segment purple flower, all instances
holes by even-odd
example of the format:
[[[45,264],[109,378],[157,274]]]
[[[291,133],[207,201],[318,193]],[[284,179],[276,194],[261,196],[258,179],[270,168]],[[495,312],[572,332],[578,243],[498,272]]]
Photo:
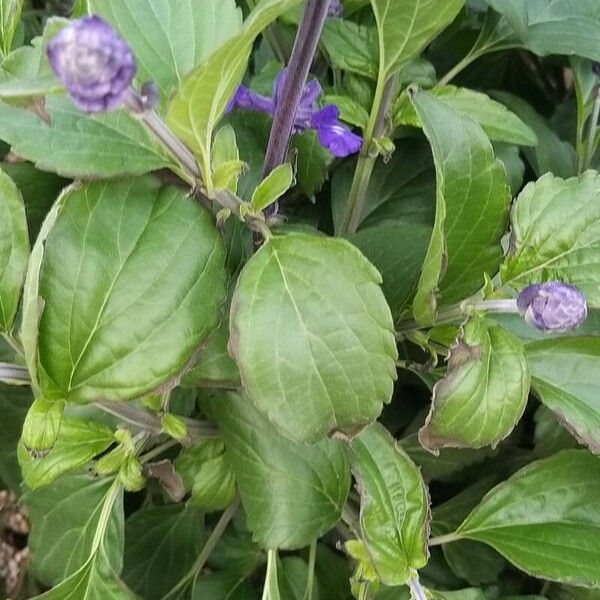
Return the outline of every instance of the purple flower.
[[[136,63],[129,45],[114,29],[97,16],[89,16],[74,21],[54,36],[48,44],[46,51],[51,65],[57,76],[65,86],[75,105],[82,111],[93,113],[116,109],[123,103],[136,72]]]
[[[578,288],[561,282],[549,282],[529,286],[522,290],[517,299],[517,306],[525,321],[540,330],[563,332],[576,327],[585,321],[587,314],[587,307],[584,295]]]
[[[327,15],[331,17],[341,17],[343,13],[343,8],[340,0],[329,0],[329,6]]]
[[[335,157],[345,157],[359,151],[362,145],[362,138],[351,131],[339,121],[339,108],[335,105],[328,105],[322,108],[318,108],[317,101],[322,92],[321,84],[316,80],[311,80],[304,87],[301,99],[296,112],[293,129],[293,133],[299,133],[309,130],[316,130],[321,145],[329,150]],[[273,116],[281,97],[281,93],[287,70],[283,69],[277,76],[273,86],[273,93],[271,98],[259,94],[242,85],[237,90],[227,107],[228,111],[236,107],[266,113]]]

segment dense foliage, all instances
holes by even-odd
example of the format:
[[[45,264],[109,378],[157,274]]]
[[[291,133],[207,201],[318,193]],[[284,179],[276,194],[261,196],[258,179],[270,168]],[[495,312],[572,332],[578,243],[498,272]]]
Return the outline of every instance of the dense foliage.
[[[0,488],[2,597],[56,600],[426,600],[591,600],[600,598],[600,175],[600,0],[79,0],[75,1],[0,0]]]

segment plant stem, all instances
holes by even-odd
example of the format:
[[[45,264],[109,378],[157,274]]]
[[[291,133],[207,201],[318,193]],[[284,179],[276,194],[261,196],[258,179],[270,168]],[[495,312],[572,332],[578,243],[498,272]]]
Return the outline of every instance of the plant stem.
[[[425,590],[420,582],[417,573],[408,582],[411,593],[413,600],[427,600],[427,596]]]
[[[596,98],[593,111],[589,125],[587,144],[583,164],[584,170],[589,168],[593,159],[595,147],[596,131],[597,133],[598,122],[600,115],[600,87],[599,87],[596,94]]]
[[[355,510],[347,503],[343,506],[342,513],[342,520],[348,527],[352,533],[356,538],[360,538],[359,529],[359,517]]]
[[[196,579],[223,534],[229,523],[235,514],[239,505],[239,498],[224,511],[192,567],[168,594],[163,598],[166,600],[172,597],[181,590],[186,588],[192,580]]]
[[[478,58],[479,58],[480,54],[476,52],[471,51],[453,67],[440,79],[436,85],[436,87],[440,87],[446,85],[459,74],[471,64]]]
[[[518,308],[515,299],[499,299],[497,300],[488,300],[466,301],[456,305],[451,306],[439,312],[436,319],[436,325],[455,321],[465,317],[473,310],[480,310],[488,313],[505,314],[518,313]],[[418,329],[422,328],[415,320],[408,320],[400,323],[396,330],[398,334],[403,334]]]
[[[358,600],[368,600],[369,586],[369,582],[365,582],[367,581],[361,583],[358,598]]]
[[[279,593],[277,570],[277,550],[270,549],[267,553],[267,568],[265,578],[265,582],[262,596],[262,600],[281,600]],[[270,592],[272,591],[271,581],[275,581],[277,596],[272,596]]]
[[[162,433],[162,426],[160,422],[160,418],[150,411],[146,409],[138,408],[128,403],[104,400],[93,403],[96,407],[150,434],[158,434]],[[181,418],[187,427],[189,440],[215,438],[219,437],[216,428],[210,423],[187,418]]]
[[[14,385],[29,385],[31,381],[28,370],[27,368],[19,365],[8,363],[0,362],[0,381]]]
[[[373,153],[371,148],[373,139],[381,136],[385,129],[385,119],[391,103],[396,83],[396,76],[391,76],[385,82],[381,74],[376,89],[371,114],[364,133],[363,146],[358,158],[357,165],[339,233],[342,235],[355,232],[360,223],[370,180],[377,157],[377,153]]]
[[[148,105],[148,101],[134,89],[130,87],[124,101],[124,105],[134,117],[142,122],[154,136],[167,150],[178,163],[183,167],[193,185],[201,176],[201,172],[196,159],[193,154],[170,129],[164,121],[156,112],[153,107]]]
[[[282,86],[280,99],[276,107],[272,125],[263,167],[263,177],[267,175],[285,160],[297,110],[316,51],[321,33],[327,14],[329,3],[325,0],[307,0],[302,19],[298,28],[285,79]]]
[[[428,542],[428,546],[431,547],[453,542],[462,539],[460,535],[456,533],[451,533],[444,535],[430,538]]]
[[[148,462],[165,451],[179,443],[177,440],[172,439],[156,446],[144,454],[139,458],[140,463],[144,464],[144,463]]]
[[[314,539],[310,546],[309,553],[308,573],[307,580],[307,584],[304,596],[304,600],[312,600],[313,596],[313,592],[315,571],[316,557],[317,543],[317,539]]]
[[[97,552],[104,537],[108,524],[114,503],[121,486],[117,477],[112,484],[104,500],[92,543],[90,556]]]

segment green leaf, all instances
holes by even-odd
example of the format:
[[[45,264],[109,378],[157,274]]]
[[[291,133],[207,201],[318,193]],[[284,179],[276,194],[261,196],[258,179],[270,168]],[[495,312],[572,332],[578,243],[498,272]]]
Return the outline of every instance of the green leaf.
[[[600,41],[596,33],[600,27],[600,2],[596,0],[579,0],[574,3],[569,0],[486,0],[494,9],[505,16],[523,46],[535,53],[543,56],[553,54],[576,55],[600,61]]]
[[[428,492],[418,469],[383,426],[377,424],[369,427],[352,440],[350,447],[352,469],[358,483],[361,496],[360,522],[362,537],[382,583],[393,586],[407,583],[415,569],[420,569],[428,562],[427,541],[429,522],[429,503]]]
[[[103,505],[113,481],[108,479],[95,479],[88,474],[62,476],[53,485],[25,494],[23,502],[28,510],[31,527],[28,542],[31,552],[31,561],[30,566],[35,577],[48,586],[54,585],[77,572],[87,561],[93,548],[93,540],[100,522]],[[112,507],[103,544],[103,553],[113,570],[119,574],[123,563],[123,510],[121,493]]]
[[[216,323],[218,309],[225,296],[224,248],[209,214],[177,187],[163,187],[153,178],[114,182],[92,183],[72,187],[61,197],[62,207],[46,242],[38,291],[46,303],[39,326],[39,358],[41,386],[46,396],[88,403],[99,397],[107,399],[128,399],[142,396],[178,375]]]
[[[26,449],[35,453],[45,453],[53,448],[59,435],[64,409],[64,401],[47,400],[43,398],[36,398],[30,407],[25,418],[21,439],[22,443]]]
[[[341,553],[336,552],[324,544],[319,543],[317,546],[317,555],[316,559],[315,572],[319,585],[319,600],[347,600],[351,597],[350,584],[349,580],[351,576],[350,566]]]
[[[464,4],[464,0],[447,0],[441,3],[437,0],[370,0],[374,12],[379,33],[379,46],[380,76],[384,81],[394,72],[399,70],[404,63],[420,53],[431,40],[443,29],[452,22]]]
[[[468,321],[456,345],[452,348],[448,363],[448,373],[434,387],[431,410],[425,424],[419,432],[419,439],[423,446],[434,452],[443,447],[462,447],[479,448],[490,445],[494,446],[509,435],[523,414],[529,393],[530,373],[523,346],[517,338],[494,323],[483,318],[475,317]]]
[[[109,447],[114,441],[113,431],[103,425],[93,422],[65,416],[62,421],[56,442],[50,452],[40,458],[31,455],[24,446],[20,443],[18,456],[22,471],[24,481],[29,488],[34,490],[52,482],[64,473],[84,465]]]
[[[305,593],[307,589],[308,571],[308,565],[305,560],[297,556],[290,556],[282,559],[278,569],[278,576],[279,588],[282,599],[289,600],[305,600]],[[319,586],[316,578],[313,582],[311,593],[314,600],[320,600]]]
[[[210,151],[213,133],[230,100],[243,77],[255,38],[271,23],[300,0],[262,0],[251,13],[240,33],[223,44],[201,64],[183,79],[176,93],[168,104],[167,121],[175,134],[195,152],[199,161],[204,184],[208,190],[212,191],[211,156]]]
[[[114,177],[120,175],[137,175],[160,169],[173,167],[173,163],[139,123],[127,113],[121,110],[90,118],[76,109],[68,98],[51,96],[46,99],[45,107],[50,119],[50,124],[45,123],[41,118],[30,111],[0,102],[0,138],[11,144],[14,153],[32,162],[42,170],[52,171],[67,177]]]
[[[328,19],[325,23],[320,40],[331,65],[336,69],[352,72],[376,81],[378,74],[378,55],[377,32],[374,27],[359,24],[341,19]]]
[[[494,92],[493,96],[505,105],[532,129],[538,141],[534,148],[526,147],[521,149],[538,178],[549,171],[560,177],[570,177],[577,174],[577,159],[575,150],[569,142],[563,140],[553,131],[545,118],[540,115],[524,100],[506,92]]]
[[[41,267],[45,249],[45,244],[66,198],[69,193],[63,193],[58,198],[44,219],[38,236],[31,252],[23,293],[23,312],[20,334],[27,366],[31,378],[34,395],[39,394],[38,362],[38,336],[39,323],[44,305],[44,300],[40,297],[39,282]]]
[[[514,203],[511,215],[512,232],[510,249],[501,270],[502,281],[519,288],[534,282],[557,280],[575,285],[584,292],[589,307],[600,307],[600,205],[597,200],[600,175],[594,171],[589,171],[580,176],[564,180],[548,173],[538,180],[527,185]]]
[[[217,511],[225,509],[235,500],[236,494],[236,482],[235,477],[231,468],[226,460],[224,454],[205,461],[199,468],[195,478],[192,490],[191,503],[207,512]]]
[[[37,238],[41,225],[46,215],[50,210],[60,191],[67,185],[68,181],[53,174],[37,170],[32,164],[24,162],[18,163],[2,163],[0,167],[12,178],[23,196],[29,232],[29,239],[33,241]]]
[[[136,596],[129,590],[115,576],[114,572],[107,568],[98,556],[94,555],[74,574],[46,593],[36,596],[31,600],[136,600]]]
[[[537,458],[544,458],[552,455],[561,450],[567,449],[578,448],[578,443],[565,427],[563,427],[552,412],[546,405],[542,404],[538,408],[534,414],[535,425],[534,442],[534,453]],[[532,387],[535,392],[535,378],[532,378]]]
[[[204,535],[204,519],[201,511],[185,505],[167,505],[140,509],[125,521],[125,550],[123,574],[124,581],[144,600],[161,600],[190,569],[202,548]]]
[[[32,399],[30,388],[10,386],[0,383],[0,413],[2,417],[0,421],[0,479],[4,485],[15,492],[19,492],[22,478],[17,458],[17,446],[26,414]]]
[[[586,445],[596,454],[600,453],[600,338],[595,337],[547,339],[526,345],[527,358],[532,370],[532,387],[545,405],[553,412],[555,416],[581,443]]]
[[[250,576],[259,566],[265,562],[265,556],[263,551],[252,541],[251,534],[245,527],[245,514],[242,519],[238,512],[238,519],[234,521],[233,526],[228,528],[218,542],[209,559],[210,565],[216,569],[221,570],[230,570],[241,576]]]
[[[550,458],[532,463],[492,490],[466,519],[456,532],[457,537],[479,540],[492,546],[520,569],[536,577],[582,586],[597,587],[599,583],[600,550],[597,543],[600,532],[600,460],[585,450],[566,450]]]
[[[250,585],[241,577],[236,573],[232,572],[223,571],[214,573],[198,578],[195,585],[192,600],[256,600],[256,596]]]
[[[30,45],[22,46],[9,53],[0,65],[0,98],[24,99],[44,96],[48,94],[60,93],[65,89],[54,73],[46,57],[44,50],[45,43],[56,31],[56,24],[57,18],[50,18],[43,36],[37,37],[32,40]],[[58,21],[62,25],[65,20]]]
[[[526,146],[535,146],[537,142],[535,134],[522,120],[503,105],[483,93],[464,88],[460,88],[450,85],[435,87],[430,93],[448,106],[460,113],[469,117],[478,123],[490,140]],[[394,121],[395,125],[408,125],[420,128],[420,120],[408,97],[403,94],[395,108]]]
[[[295,169],[296,168],[295,178],[297,186],[307,197],[312,199],[321,188],[327,177],[328,169],[333,159],[331,153],[320,144],[316,131],[308,131],[301,134],[293,136],[291,142],[291,148],[297,152]]]
[[[433,169],[429,144],[412,139],[408,140],[396,140],[396,150],[388,162],[378,161],[375,166],[371,177],[361,218],[361,227],[376,224],[386,220],[399,220],[429,225],[433,225],[435,201],[435,174]],[[332,213],[335,231],[339,234],[344,207],[350,190],[356,164],[349,160],[334,171],[332,182]]]
[[[236,388],[240,385],[238,368],[228,353],[227,348],[229,337],[228,321],[222,320],[217,329],[215,329],[208,339],[206,347],[202,351],[198,361],[183,377],[181,383],[183,387],[189,387],[193,388],[200,387]]]
[[[425,133],[431,143],[437,172],[437,195],[435,225],[414,303],[415,319],[422,324],[432,324],[436,311],[438,291],[443,303],[458,302],[483,287],[484,274],[494,275],[500,265],[502,254],[500,241],[504,233],[510,198],[505,169],[500,161],[496,159],[491,144],[479,126],[469,118],[460,114],[429,93],[413,89],[410,96]]]
[[[0,168],[0,331],[10,331],[17,311],[21,294],[21,290],[25,277],[29,253],[29,241],[25,208],[22,196],[12,179]]]
[[[138,77],[140,81],[154,80],[158,86],[162,97],[165,101],[187,74],[204,61],[227,40],[239,33],[242,23],[241,11],[233,0],[203,0],[199,3],[193,0],[172,1],[168,0],[112,0],[108,2],[101,0],[88,0],[89,11],[100,16],[117,28],[133,49],[138,67]]]
[[[362,228],[354,234],[348,236],[349,241],[359,248],[381,273],[383,280],[383,291],[390,307],[394,318],[398,318],[403,310],[414,294],[431,235],[431,227],[424,225],[395,220],[390,220]]]
[[[7,56],[10,50],[17,25],[19,24],[21,12],[25,0],[0,0],[0,54]]]
[[[344,240],[299,233],[275,237],[261,247],[244,268],[239,278],[232,302],[230,351],[236,360],[245,390],[254,404],[286,435],[297,441],[317,441],[334,431],[352,435],[375,419],[390,399],[396,374],[395,365],[397,354],[391,314],[380,287],[380,275],[356,248]]]
[[[292,165],[287,162],[278,166],[272,171],[267,176],[257,187],[254,192],[251,199],[251,204],[254,209],[259,211],[263,210],[275,202],[294,185],[294,171]]]
[[[327,94],[323,96],[323,102],[326,104],[335,104],[338,108],[340,112],[340,120],[360,128],[363,129],[366,127],[369,117],[367,110],[358,102],[352,97],[347,95],[343,95],[341,94]]]
[[[332,440],[323,440],[313,445],[297,444],[280,435],[265,418],[242,396],[232,393],[218,396],[211,404],[226,443],[226,454],[235,474],[248,525],[258,543],[264,548],[294,549],[303,547],[329,530],[339,519],[350,487],[350,474],[347,460],[340,443]]]

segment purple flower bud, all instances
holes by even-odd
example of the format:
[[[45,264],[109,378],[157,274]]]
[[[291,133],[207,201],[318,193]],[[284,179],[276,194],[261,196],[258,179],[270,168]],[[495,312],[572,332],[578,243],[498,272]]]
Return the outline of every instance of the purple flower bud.
[[[341,17],[343,13],[343,8],[340,0],[329,0],[329,6],[327,14],[330,17]]]
[[[75,105],[84,112],[101,112],[116,109],[122,104],[136,72],[136,63],[129,45],[114,29],[97,16],[89,16],[74,21],[63,29],[49,42],[46,50],[51,66],[69,93]]]
[[[584,295],[578,288],[561,282],[550,282],[527,286],[517,297],[517,306],[520,313],[524,318],[526,322],[543,331],[552,331],[563,332],[576,327],[585,321],[587,314],[587,307]]]

